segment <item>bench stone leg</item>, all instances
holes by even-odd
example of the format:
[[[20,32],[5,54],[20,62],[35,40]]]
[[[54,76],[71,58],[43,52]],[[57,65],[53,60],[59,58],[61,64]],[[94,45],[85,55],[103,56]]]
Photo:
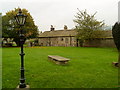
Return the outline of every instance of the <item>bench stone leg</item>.
[[[64,65],[68,63],[65,61],[63,62],[57,61],[54,62],[59,65]]]

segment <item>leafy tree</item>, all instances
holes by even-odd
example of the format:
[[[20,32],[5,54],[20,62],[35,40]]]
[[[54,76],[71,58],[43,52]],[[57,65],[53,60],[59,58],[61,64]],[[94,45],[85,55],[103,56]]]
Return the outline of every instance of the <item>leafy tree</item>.
[[[118,62],[119,68],[120,66],[120,23],[117,22],[117,24],[116,22],[112,29],[112,32],[115,44],[118,50],[119,55]]]
[[[19,8],[14,8],[16,9],[7,12],[6,15],[2,16],[2,34],[3,38],[14,38],[15,43],[16,41],[17,46],[20,46],[19,30],[19,27],[15,21],[14,15],[15,16],[18,12]],[[32,17],[28,11],[29,10],[23,9],[22,8],[22,13],[26,15],[27,15],[26,22],[24,26],[22,28],[24,32],[26,38],[28,39],[29,38],[33,38],[37,36],[38,34],[38,28],[34,23],[34,21]]]
[[[81,46],[83,46],[83,44],[86,39],[90,39],[94,38],[102,36],[101,35],[101,31],[100,33],[102,26],[103,28],[104,24],[103,21],[97,21],[95,18],[96,13],[92,14],[94,15],[90,15],[85,11],[87,10],[83,11],[80,11],[78,8],[78,12],[79,11],[75,17],[77,19],[73,20],[76,24],[76,29],[78,33],[77,35],[77,39],[79,40]]]

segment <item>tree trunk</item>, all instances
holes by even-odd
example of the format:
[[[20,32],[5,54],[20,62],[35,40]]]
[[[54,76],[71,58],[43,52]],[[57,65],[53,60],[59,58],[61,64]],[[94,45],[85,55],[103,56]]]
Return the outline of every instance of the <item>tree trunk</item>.
[[[120,51],[119,49],[118,54],[119,54],[118,59],[118,87],[120,87]]]
[[[118,51],[118,65],[120,69],[120,51]]]
[[[84,41],[85,40],[80,39],[79,41],[80,47],[83,47]]]
[[[17,47],[20,47],[20,38],[14,38],[15,44],[16,42]]]

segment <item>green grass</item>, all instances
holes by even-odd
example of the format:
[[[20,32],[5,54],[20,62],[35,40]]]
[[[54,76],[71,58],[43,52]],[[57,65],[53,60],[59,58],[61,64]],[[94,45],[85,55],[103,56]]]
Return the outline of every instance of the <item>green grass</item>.
[[[0,59],[0,90],[2,89],[2,59]],[[0,47],[0,57],[2,57],[2,49]]]
[[[71,47],[42,47],[40,48],[25,48],[25,69],[26,83],[28,83],[29,84],[31,88],[116,88],[118,85],[118,70],[117,68],[112,66],[112,62],[117,60],[118,56],[117,51],[115,48],[91,48]],[[20,55],[19,57],[20,48],[3,48],[3,56],[2,61],[3,63],[2,68],[3,66],[2,78],[3,84],[2,82],[3,88],[14,88],[18,85],[20,76]],[[68,65],[60,66],[62,65],[57,65],[49,61],[47,57],[49,55],[59,55],[71,59]]]

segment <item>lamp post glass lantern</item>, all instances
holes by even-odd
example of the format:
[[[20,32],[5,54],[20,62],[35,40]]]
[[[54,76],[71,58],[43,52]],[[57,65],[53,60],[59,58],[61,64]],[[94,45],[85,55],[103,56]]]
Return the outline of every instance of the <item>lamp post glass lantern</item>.
[[[21,9],[19,9],[19,13],[15,16],[15,19],[18,25],[22,25],[21,26],[25,24],[26,18],[27,16],[23,14],[22,13]]]
[[[20,81],[19,88],[25,88],[26,86],[25,82],[24,69],[24,56],[25,54],[23,49],[23,45],[25,41],[25,36],[24,38],[23,29],[22,31],[21,27],[24,26],[26,19],[27,16],[23,14],[22,13],[21,9],[19,9],[19,13],[15,16],[15,19],[17,23],[20,27],[20,34],[19,35],[20,39],[21,53],[20,52],[21,60],[21,69],[20,67],[21,74]]]

